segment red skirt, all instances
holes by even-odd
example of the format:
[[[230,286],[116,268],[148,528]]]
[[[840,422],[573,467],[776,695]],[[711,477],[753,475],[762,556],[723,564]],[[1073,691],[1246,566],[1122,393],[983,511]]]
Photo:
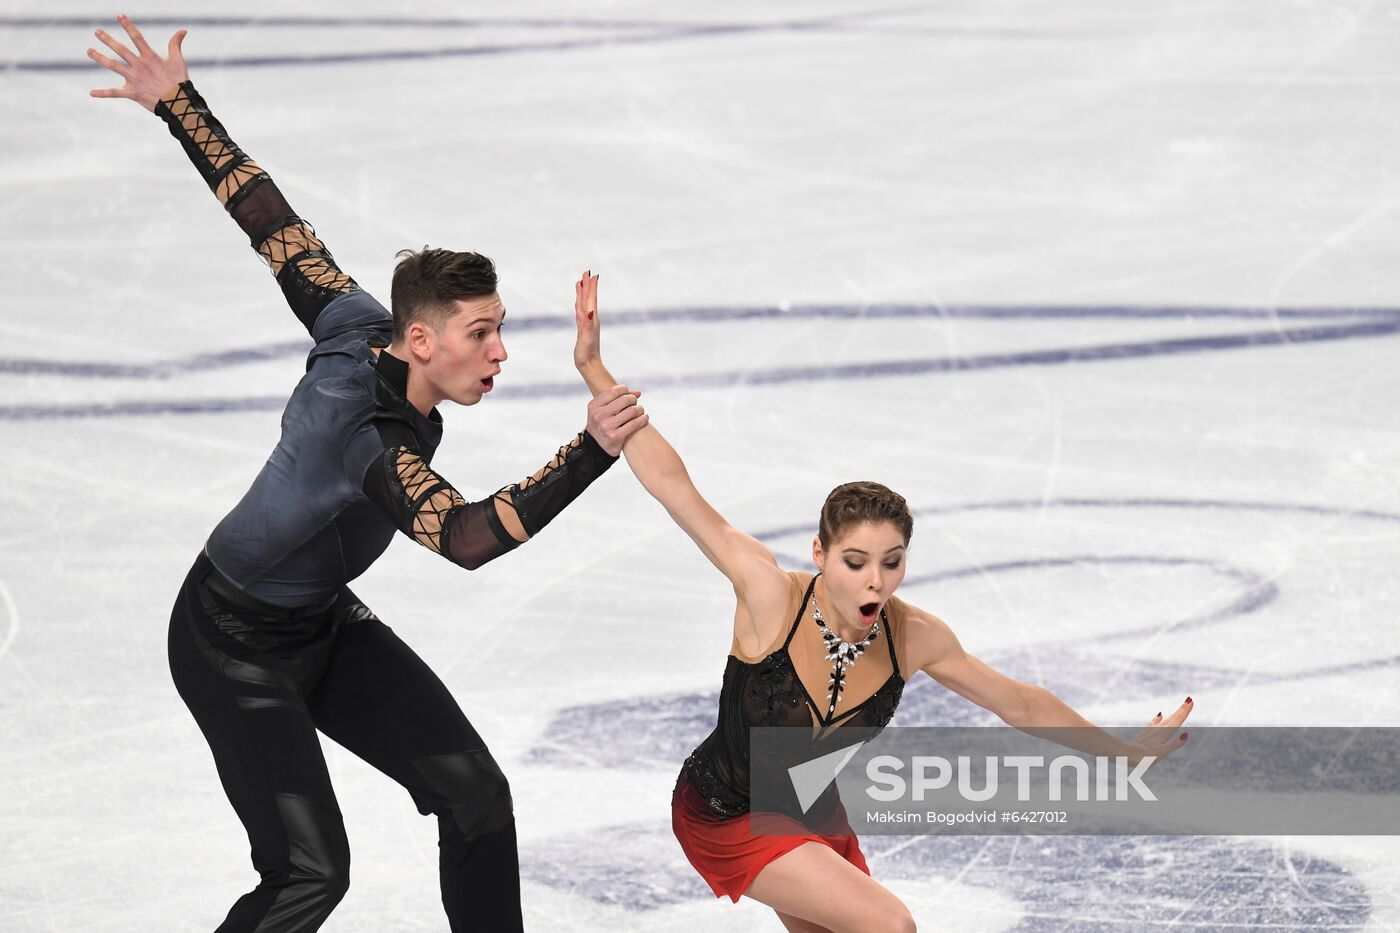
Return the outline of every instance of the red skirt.
[[[840,824],[846,831],[828,835],[810,832],[797,821],[769,814],[758,816],[766,832],[771,832],[781,824],[789,824],[794,830],[792,835],[756,834],[750,826],[750,815],[731,818],[717,817],[683,774],[677,784],[672,803],[673,830],[688,860],[714,891],[716,897],[728,896],[736,903],[765,866],[779,857],[809,841],[824,844],[866,874],[870,872],[856,837],[845,820],[844,811],[840,813]]]

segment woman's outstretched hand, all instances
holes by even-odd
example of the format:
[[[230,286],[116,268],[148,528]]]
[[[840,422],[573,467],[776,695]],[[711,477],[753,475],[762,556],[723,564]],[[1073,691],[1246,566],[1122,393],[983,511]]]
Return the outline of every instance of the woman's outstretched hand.
[[[648,417],[639,402],[640,391],[614,384],[613,378],[602,362],[600,350],[600,320],[597,311],[597,290],[598,276],[586,272],[576,283],[576,300],[575,305],[577,332],[573,361],[594,396],[588,407],[588,430],[608,454],[618,457],[626,439],[648,424]]]
[[[606,372],[601,360],[600,341],[600,321],[597,315],[598,276],[586,271],[576,283],[575,305],[577,332],[573,355],[576,368],[589,384],[591,389],[597,390],[589,379],[590,375],[599,376]]]
[[[1130,763],[1135,764],[1143,757],[1150,756],[1159,760],[1180,747],[1187,741],[1188,733],[1177,734],[1176,730],[1182,725],[1194,707],[1193,700],[1189,696],[1178,709],[1164,720],[1159,712],[1141,732],[1134,736],[1129,742],[1138,754],[1130,756]]]
[[[119,13],[118,21],[135,47],[134,51],[102,29],[95,30],[96,37],[119,57],[119,62],[91,48],[86,51],[89,58],[125,79],[121,88],[101,88],[90,90],[90,96],[100,98],[123,98],[133,100],[149,111],[153,111],[161,96],[172,87],[189,79],[188,69],[180,47],[188,31],[180,29],[169,40],[167,57],[163,58],[151,48],[140,31],[127,15]]]

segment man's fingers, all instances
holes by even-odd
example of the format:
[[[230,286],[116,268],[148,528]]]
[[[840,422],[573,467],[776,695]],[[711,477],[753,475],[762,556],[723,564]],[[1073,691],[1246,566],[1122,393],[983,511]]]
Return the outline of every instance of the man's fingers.
[[[611,416],[615,416],[626,409],[638,405],[637,396],[630,393],[626,393],[613,400],[604,406],[605,413]]]
[[[620,410],[624,407],[636,404],[637,400],[637,394],[627,389],[613,401],[609,405],[615,411]]]
[[[607,419],[607,423],[614,425],[614,427],[620,426],[638,417],[645,415],[645,409],[639,405],[631,405],[613,414]]]
[[[649,422],[649,416],[644,413],[622,425],[615,432],[619,440],[623,440],[645,427]]]
[[[616,385],[612,387],[604,390],[595,397],[594,403],[600,406],[605,406],[624,394],[628,394],[630,391],[625,385]]]
[[[124,28],[139,52],[143,54],[154,54],[141,32],[127,14],[118,14],[118,21]]]
[[[132,74],[126,66],[106,56],[92,48],[88,48],[88,54],[91,59],[100,65],[114,72],[124,78],[129,80]],[[104,94],[94,96],[113,96]]]
[[[180,28],[171,38],[168,45],[168,58],[174,61],[183,62],[182,44],[187,34],[187,30]]]
[[[129,66],[135,65],[137,56],[127,47],[104,30],[99,29],[94,32],[99,40],[118,55]]]

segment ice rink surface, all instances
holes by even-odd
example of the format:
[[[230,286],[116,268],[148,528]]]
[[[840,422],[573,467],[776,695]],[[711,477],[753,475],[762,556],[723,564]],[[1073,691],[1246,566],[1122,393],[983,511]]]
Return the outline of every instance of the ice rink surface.
[[[358,282],[385,300],[395,250],[429,244],[487,252],[501,268],[510,361],[481,406],[444,410],[449,429],[434,466],[475,497],[534,471],[583,422],[585,397],[570,364],[572,282],[585,267],[600,271],[605,351],[722,513],[802,569],[820,502],[836,483],[871,478],[904,492],[918,512],[905,597],[947,619],[970,651],[1014,677],[1044,685],[1096,723],[1131,726],[1194,696],[1192,725],[1400,725],[1400,430],[1400,162],[1400,6],[1393,2],[965,2],[882,4],[821,0],[798,4],[300,4],[242,3],[219,14],[160,1],[129,9],[156,44],[184,24],[194,79],[235,140],[266,168]],[[308,341],[271,280],[158,121],[130,103],[86,97],[109,77],[82,57],[108,10],[15,0],[0,17],[4,308],[0,357],[0,931],[209,931],[253,880],[245,839],[165,667],[165,629],[174,592],[211,527],[242,494],[277,439],[279,408],[299,376]],[[513,781],[529,928],[542,931],[777,931],[767,908],[713,899],[671,837],[668,795],[683,756],[712,726],[732,607],[728,587],[620,464],[536,541],[470,575],[401,539],[355,588],[447,681]],[[929,931],[1400,930],[1400,851],[1391,837],[909,837],[867,839],[871,865]],[[434,827],[388,779],[326,742],[354,854],[354,884],[326,931],[441,930]],[[981,724],[987,713],[920,676],[895,722]]]

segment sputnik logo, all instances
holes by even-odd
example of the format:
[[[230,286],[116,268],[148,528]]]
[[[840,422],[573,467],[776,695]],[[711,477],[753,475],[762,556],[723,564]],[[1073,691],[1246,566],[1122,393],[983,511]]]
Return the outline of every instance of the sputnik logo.
[[[789,768],[789,775],[803,813],[805,814],[866,742],[860,741],[850,746]]]

